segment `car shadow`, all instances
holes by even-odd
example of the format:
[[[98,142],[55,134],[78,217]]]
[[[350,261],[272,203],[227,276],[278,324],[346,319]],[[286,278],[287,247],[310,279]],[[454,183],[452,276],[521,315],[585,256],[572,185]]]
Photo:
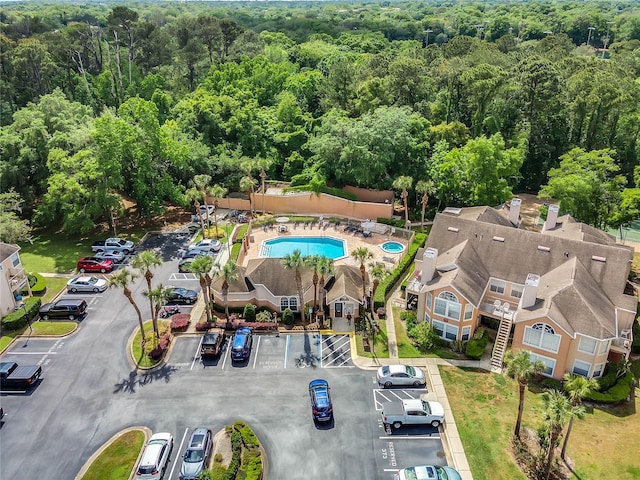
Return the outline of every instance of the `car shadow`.
[[[435,428],[429,425],[404,425],[397,429],[390,426],[386,430],[386,434],[400,437],[403,436],[438,436],[439,432],[438,428]]]
[[[231,365],[232,367],[241,368],[245,368],[249,365],[250,357],[244,360],[231,360]]]
[[[38,387],[43,380],[41,376],[31,387],[25,390],[17,389],[13,389],[2,386],[2,390],[0,390],[0,396],[17,396],[28,397],[32,395]]]
[[[220,354],[216,356],[211,356],[201,357],[200,356],[203,367],[214,367],[220,364],[222,360],[222,354]]]

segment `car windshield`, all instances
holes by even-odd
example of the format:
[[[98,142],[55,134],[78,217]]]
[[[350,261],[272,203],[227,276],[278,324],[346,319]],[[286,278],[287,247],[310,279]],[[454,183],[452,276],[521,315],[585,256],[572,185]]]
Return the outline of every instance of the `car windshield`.
[[[390,370],[388,366],[383,366],[382,369],[382,374],[386,376],[387,375],[389,374]]]
[[[406,372],[411,376],[415,376],[416,372],[414,368],[415,367],[410,366],[406,366]]]
[[[201,462],[203,459],[203,451],[199,449],[195,450],[196,449],[188,449],[185,454],[184,461],[188,463],[192,463]]]
[[[429,479],[447,480],[446,472],[442,469],[437,469],[431,466],[423,466],[419,467],[412,467],[404,469],[404,473],[406,480],[431,480]]]
[[[96,284],[98,281],[98,279],[94,277],[93,277],[89,279],[89,283],[92,284]]]

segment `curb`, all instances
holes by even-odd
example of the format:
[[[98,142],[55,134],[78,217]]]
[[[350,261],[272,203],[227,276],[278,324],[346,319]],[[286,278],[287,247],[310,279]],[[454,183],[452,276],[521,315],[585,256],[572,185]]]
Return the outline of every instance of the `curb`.
[[[99,447],[88,459],[74,478],[74,480],[80,480],[95,461],[102,453],[107,448],[122,435],[131,431],[142,431],[144,435],[144,440],[143,445],[134,464],[134,468],[129,476],[129,480],[133,478],[135,470],[136,464],[137,466],[145,446],[151,435],[151,430],[145,426],[133,426],[120,431],[115,434],[106,442]]]

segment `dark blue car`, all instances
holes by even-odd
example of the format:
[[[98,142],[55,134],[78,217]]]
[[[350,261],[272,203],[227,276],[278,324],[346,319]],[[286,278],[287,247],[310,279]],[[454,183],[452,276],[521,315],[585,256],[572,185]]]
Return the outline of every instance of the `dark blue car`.
[[[310,382],[309,387],[309,392],[311,401],[312,413],[314,420],[319,422],[330,421],[333,417],[333,411],[328,382],[323,379],[315,379]]]
[[[243,361],[248,359],[250,355],[252,343],[252,330],[249,328],[239,328],[235,332],[231,346],[231,357],[232,361]]]

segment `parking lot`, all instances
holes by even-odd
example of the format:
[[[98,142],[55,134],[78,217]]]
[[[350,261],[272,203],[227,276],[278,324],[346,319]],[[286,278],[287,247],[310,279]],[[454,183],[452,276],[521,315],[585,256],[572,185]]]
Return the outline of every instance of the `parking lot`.
[[[201,334],[177,336],[165,365],[148,373],[132,369],[125,354],[125,345],[138,324],[135,312],[119,288],[96,294],[64,294],[87,300],[89,310],[75,335],[62,339],[21,338],[2,356],[2,360],[43,366],[42,382],[29,392],[2,393],[0,399],[7,415],[0,429],[0,466],[3,476],[46,479],[73,478],[87,459],[115,433],[130,426],[145,425],[155,432],[171,432],[175,443],[165,478],[177,479],[186,442],[194,428],[204,426],[216,432],[239,418],[252,426],[269,456],[266,477],[287,480],[306,478],[389,480],[402,467],[425,464],[447,464],[438,430],[429,427],[388,430],[381,423],[380,410],[384,402],[420,396],[425,389],[379,389],[373,371],[356,368],[351,356],[349,336],[312,333],[255,335],[250,358],[244,363],[231,363],[228,339],[219,358],[202,360],[199,354]],[[185,234],[149,237],[138,249],[157,248],[165,263],[154,271],[154,285],[160,283],[198,290],[197,279],[177,272],[177,262],[189,239]],[[327,425],[315,425],[311,417],[308,383],[318,377],[329,381],[336,420]],[[130,288],[142,310],[148,300],[141,294],[147,287],[142,277]],[[37,447],[38,455],[23,454]]]

